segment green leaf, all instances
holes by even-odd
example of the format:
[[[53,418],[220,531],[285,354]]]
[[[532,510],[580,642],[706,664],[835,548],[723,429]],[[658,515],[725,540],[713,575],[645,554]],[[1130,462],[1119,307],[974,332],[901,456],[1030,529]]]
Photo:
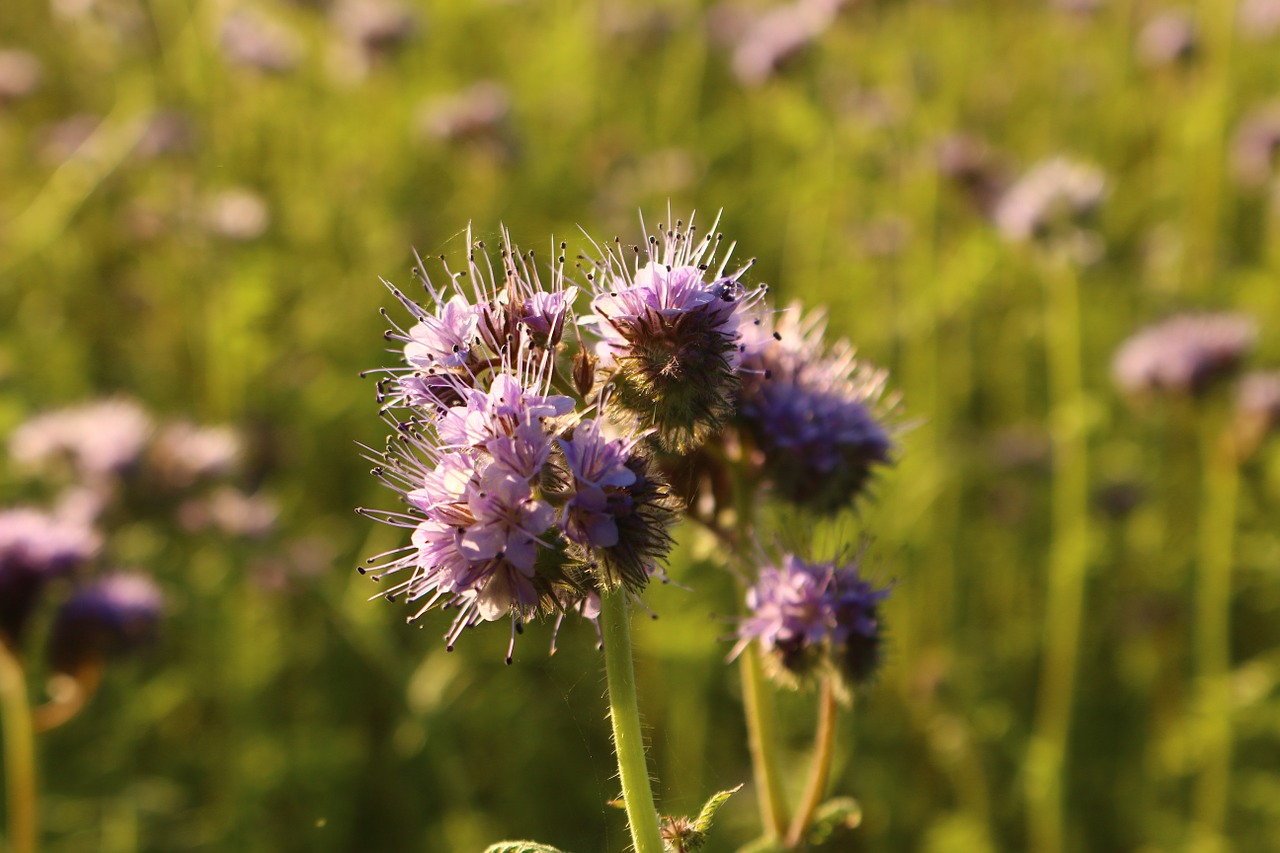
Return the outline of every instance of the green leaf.
[[[531,841],[503,841],[491,845],[485,849],[484,853],[563,853],[565,852],[551,846]]]
[[[705,833],[710,829],[715,813],[731,796],[741,790],[744,785],[740,784],[734,788],[715,793],[703,806],[694,824],[694,830],[700,833]]]
[[[842,797],[830,800],[820,806],[816,812],[809,834],[810,842],[816,845],[822,844],[839,828],[854,829],[861,823],[862,815],[860,804],[852,798]]]

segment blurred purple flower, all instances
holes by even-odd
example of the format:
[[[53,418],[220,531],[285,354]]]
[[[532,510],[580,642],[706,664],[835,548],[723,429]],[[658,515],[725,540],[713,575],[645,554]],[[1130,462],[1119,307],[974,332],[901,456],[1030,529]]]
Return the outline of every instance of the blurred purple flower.
[[[789,4],[771,9],[750,20],[736,41],[732,59],[733,71],[740,83],[749,86],[758,86],[769,80],[787,63],[811,45],[832,26],[839,10],[844,4],[843,0],[797,0]]]
[[[1195,57],[1199,40],[1194,19],[1186,11],[1165,11],[1153,17],[1145,23],[1139,32],[1135,48],[1138,60],[1147,67],[1160,67],[1186,63]]]
[[[1012,241],[1023,242],[1050,237],[1058,232],[1075,228],[1098,208],[1107,192],[1105,175],[1095,167],[1057,156],[1035,166],[1018,179],[1000,198],[993,213],[995,224],[1004,237]]]
[[[495,81],[479,81],[454,94],[438,96],[424,102],[418,109],[418,126],[423,136],[453,142],[487,140],[499,141],[505,133],[507,117],[510,111],[510,97],[505,87]]]
[[[101,546],[101,537],[89,527],[78,522],[63,520],[32,509],[19,508],[0,511],[0,640],[11,643],[19,642],[24,627],[44,587],[50,580],[67,574],[71,569],[93,557]]]
[[[1239,448],[1244,456],[1251,454],[1266,438],[1280,429],[1280,371],[1249,373],[1242,377],[1237,388],[1236,403],[1236,422]]]
[[[200,480],[216,477],[229,473],[239,461],[242,451],[241,442],[235,431],[228,427],[202,427],[186,422],[172,422],[161,427],[152,445],[150,461],[159,477],[174,488],[185,488]]]
[[[1159,392],[1188,395],[1201,395],[1218,380],[1234,371],[1253,345],[1257,335],[1257,326],[1251,318],[1238,314],[1202,314],[1176,316],[1142,330],[1125,341],[1115,355],[1111,369],[1116,382],[1123,391],[1136,394]]]
[[[1231,143],[1231,159],[1232,171],[1240,184],[1249,188],[1259,188],[1271,181],[1277,173],[1277,158],[1280,153],[1280,101],[1261,106],[1248,113],[1238,124]]]
[[[282,23],[245,9],[240,9],[227,16],[220,31],[220,46],[225,57],[230,63],[262,72],[282,74],[291,71],[300,61],[302,54],[301,42],[295,32]]]
[[[59,609],[54,621],[49,640],[50,663],[55,671],[74,675],[84,667],[98,664],[108,654],[131,650],[152,640],[164,605],[162,593],[151,579],[139,574],[114,574],[99,579],[78,588]]]
[[[1239,32],[1247,38],[1259,40],[1270,38],[1280,32],[1280,0],[1241,0],[1236,15],[1236,21]]]
[[[828,513],[850,505],[863,492],[875,467],[890,464],[894,443],[887,421],[897,401],[885,398],[886,373],[856,359],[854,349],[844,339],[829,347],[825,342],[826,318],[820,311],[804,315],[796,302],[776,317],[767,314],[743,330],[741,377],[743,383],[738,406],[738,421],[763,454],[765,475],[778,493],[787,500]]]
[[[28,97],[38,90],[43,80],[43,71],[40,61],[28,51],[17,49],[0,49],[0,104]]]
[[[11,457],[19,464],[34,467],[46,467],[61,461],[68,461],[79,476],[90,479],[119,474],[137,464],[152,434],[153,426],[150,416],[137,404],[125,399],[109,399],[50,412],[33,417],[18,427],[10,437],[9,448]]]

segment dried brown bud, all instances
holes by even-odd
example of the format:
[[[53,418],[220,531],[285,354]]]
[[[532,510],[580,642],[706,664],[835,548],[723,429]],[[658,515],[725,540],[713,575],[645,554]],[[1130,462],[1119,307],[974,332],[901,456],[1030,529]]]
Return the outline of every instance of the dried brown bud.
[[[588,394],[594,385],[595,370],[598,359],[584,349],[580,349],[574,359],[573,370],[573,379],[576,391],[584,397]]]

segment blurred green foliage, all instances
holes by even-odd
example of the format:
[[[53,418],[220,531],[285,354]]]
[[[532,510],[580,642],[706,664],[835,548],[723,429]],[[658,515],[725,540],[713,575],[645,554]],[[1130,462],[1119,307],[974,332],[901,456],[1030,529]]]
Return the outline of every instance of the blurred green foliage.
[[[391,301],[377,277],[407,285],[412,254],[463,253],[467,222],[492,243],[501,220],[521,246],[551,254],[551,234],[586,252],[578,226],[601,238],[638,239],[638,219],[724,211],[721,227],[779,299],[829,305],[834,329],[891,372],[913,427],[860,517],[837,524],[830,542],[870,534],[867,562],[898,587],[884,609],[891,644],[882,676],[845,719],[833,790],[859,799],[864,817],[847,850],[1025,850],[1024,777],[1044,623],[1050,479],[1041,268],[1027,249],[1007,243],[938,168],[939,142],[959,132],[983,141],[1012,174],[1059,153],[1101,166],[1110,189],[1096,232],[1103,254],[1082,271],[1084,419],[1089,431],[1092,546],[1066,791],[1069,850],[1162,850],[1184,845],[1190,784],[1202,752],[1189,659],[1199,470],[1185,412],[1130,408],[1110,386],[1109,357],[1134,328],[1180,309],[1239,308],[1262,326],[1257,363],[1280,363],[1280,182],[1252,188],[1233,181],[1231,138],[1243,117],[1280,91],[1280,37],[1239,23],[1234,0],[1198,3],[1195,52],[1162,64],[1134,52],[1159,3],[1118,0],[1081,14],[1044,2],[889,0],[853,2],[815,42],[758,86],[738,82],[723,33],[750,3],[488,0],[405,5],[412,27],[372,33],[347,3],[185,0],[6,0],[0,10],[0,47],[27,50],[43,71],[33,93],[0,98],[0,433],[37,411],[111,393],[129,394],[160,414],[238,425],[254,447],[252,479],[279,499],[287,571],[248,544],[170,538],[139,525],[112,541],[113,559],[154,570],[173,602],[161,645],[145,658],[114,668],[86,714],[40,742],[49,851],[468,851],[503,838],[533,838],[579,853],[626,847],[604,713],[602,664],[590,625],[567,623],[550,658],[550,626],[530,626],[506,668],[504,629],[473,630],[447,655],[438,614],[415,630],[352,569],[365,556],[399,544],[393,532],[352,515],[355,505],[389,506],[354,442],[379,446],[384,429],[362,370],[390,363],[377,310]],[[661,808],[681,814],[750,777],[734,670],[723,664],[736,592],[709,542],[687,529],[669,575],[646,599],[659,619],[637,626],[638,670]],[[1233,694],[1236,743],[1228,824],[1238,850],[1280,850],[1280,537],[1275,530],[1280,459],[1273,446],[1245,468],[1234,573]],[[707,849],[732,850],[755,835],[751,793],[728,802]],[[782,696],[782,718],[797,773],[812,724],[813,696]],[[483,80],[491,116],[469,120],[439,102]],[[0,493],[11,503],[33,496],[27,481],[6,473]]]

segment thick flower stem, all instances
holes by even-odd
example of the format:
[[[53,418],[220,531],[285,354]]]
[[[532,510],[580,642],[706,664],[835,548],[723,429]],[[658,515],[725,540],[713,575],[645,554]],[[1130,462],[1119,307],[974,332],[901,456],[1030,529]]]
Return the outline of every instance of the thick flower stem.
[[[3,718],[4,757],[8,812],[8,853],[35,853],[37,846],[37,803],[34,738],[23,667],[17,656],[6,641],[0,640],[0,714]]]
[[[1199,576],[1196,598],[1194,656],[1205,739],[1204,762],[1194,785],[1192,840],[1191,849],[1198,851],[1224,850],[1232,748],[1230,677],[1230,627],[1232,558],[1239,475],[1236,450],[1230,426],[1220,412],[1206,412],[1202,424],[1203,491],[1199,527]]]
[[[640,724],[629,627],[628,594],[623,587],[601,594],[602,606],[599,619],[603,635],[611,720],[624,802],[635,853],[663,853],[657,813],[651,788]]]
[[[739,658],[743,684],[743,695],[754,779],[765,833],[770,837],[781,839],[785,837],[788,821],[786,798],[778,763],[774,697],[767,684],[757,643],[753,642],[748,645]]]
[[[814,816],[825,795],[829,778],[834,749],[838,707],[835,688],[831,676],[823,678],[819,700],[819,713],[810,773],[803,799],[786,835],[786,849],[791,850],[800,849],[809,832]]]
[[[1046,277],[1045,328],[1047,366],[1051,405],[1050,430],[1053,464],[1051,496],[1052,520],[1044,642],[1035,720],[1027,767],[1027,796],[1029,848],[1044,853],[1059,853],[1065,848],[1064,787],[1088,568],[1089,537],[1086,414],[1081,359],[1081,324],[1077,276],[1069,258],[1050,252],[1040,257]]]

